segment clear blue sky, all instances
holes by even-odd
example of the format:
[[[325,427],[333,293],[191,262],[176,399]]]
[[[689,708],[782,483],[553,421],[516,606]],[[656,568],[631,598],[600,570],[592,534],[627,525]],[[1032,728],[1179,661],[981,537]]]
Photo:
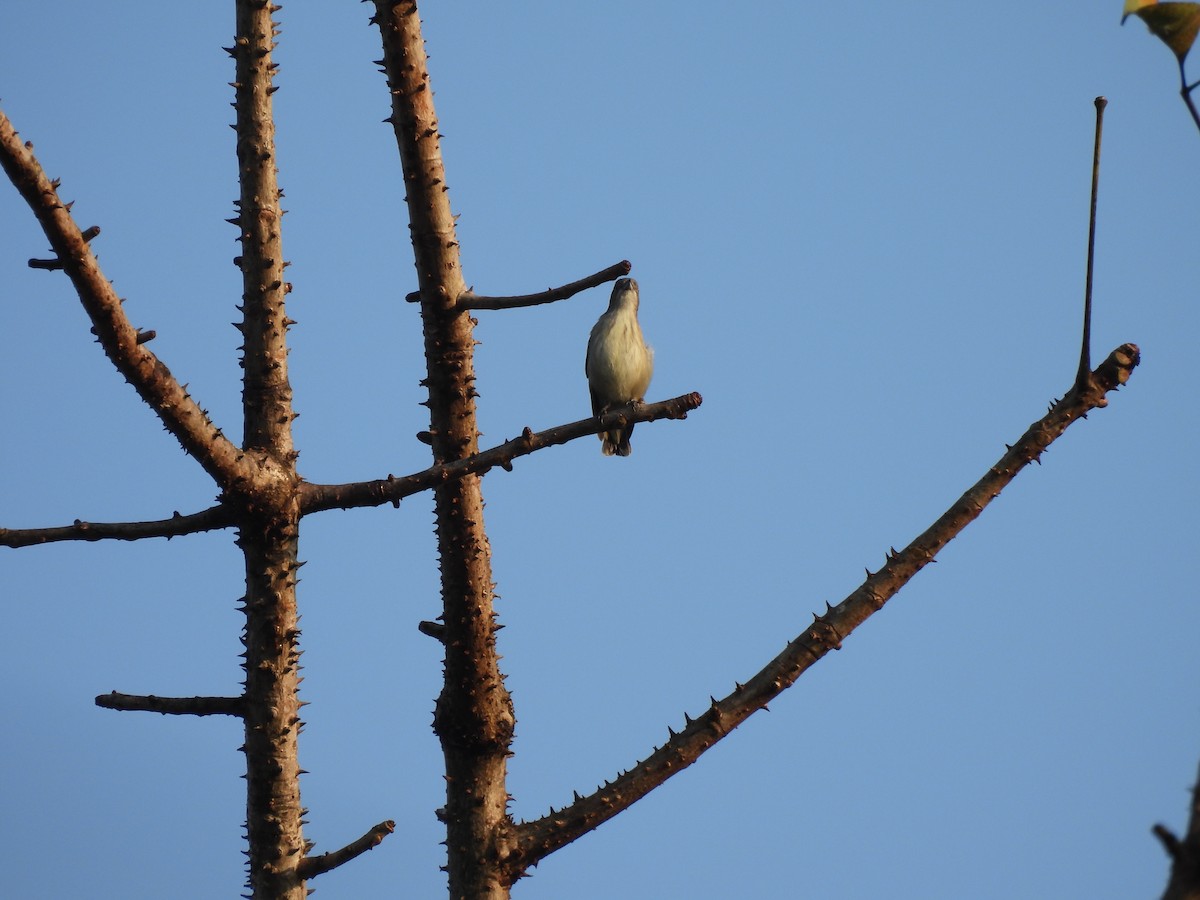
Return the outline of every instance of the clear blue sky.
[[[626,257],[642,287],[642,323],[658,354],[653,400],[698,389],[706,402],[688,421],[638,427],[631,459],[603,458],[594,439],[542,453],[485,479],[507,674],[519,715],[511,779],[515,815],[533,818],[634,764],[684,719],[749,675],[960,495],[1069,386],[1077,358],[1095,95],[1108,96],[1096,271],[1095,359],[1132,340],[1144,355],[1130,385],[1058,443],[900,595],[778,701],[663,789],[541,865],[514,893],[519,899],[1153,897],[1165,882],[1166,858],[1148,829],[1158,820],[1180,829],[1200,753],[1196,362],[1200,137],[1181,105],[1171,54],[1113,2],[1097,4],[562,4],[426,4],[426,33],[467,280],[483,293],[522,293],[573,280]],[[242,884],[240,723],[97,710],[96,693],[223,694],[237,691],[239,557],[227,532],[170,541],[61,545],[1,553],[0,895],[18,900],[74,896],[205,898],[236,896]],[[230,434],[240,432],[232,201],[236,195],[231,78],[232,5],[7,1],[0,10],[0,99],[74,206],[137,325],[159,332],[153,347]],[[276,104],[294,318],[292,367],[302,474],[314,481],[353,481],[423,469],[420,335],[398,162],[368,6],[350,2],[285,5]],[[415,626],[439,613],[430,498],[381,509],[308,518],[302,535],[306,722],[301,748],[309,836],[325,852],[394,817],[398,831],[370,855],[313,883],[322,899],[441,895],[441,754],[429,724],[440,677],[440,649]],[[99,353],[66,278],[24,266],[47,245],[15,191],[0,185],[0,526],[157,518],[209,506],[215,490]],[[483,444],[587,415],[582,365],[587,332],[608,298],[604,288],[547,308],[477,315]]]

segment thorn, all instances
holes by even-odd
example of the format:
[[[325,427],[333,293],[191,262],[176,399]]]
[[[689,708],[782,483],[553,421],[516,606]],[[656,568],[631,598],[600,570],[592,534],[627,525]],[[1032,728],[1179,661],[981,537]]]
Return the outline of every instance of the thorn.
[[[1153,826],[1151,830],[1163,846],[1167,854],[1173,859],[1178,857],[1181,849],[1181,843],[1178,837],[1165,826],[1160,823]]]

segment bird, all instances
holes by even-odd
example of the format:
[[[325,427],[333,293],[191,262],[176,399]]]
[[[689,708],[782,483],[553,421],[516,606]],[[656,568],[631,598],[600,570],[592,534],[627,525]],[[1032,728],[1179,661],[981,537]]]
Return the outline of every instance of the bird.
[[[631,402],[642,402],[653,375],[653,349],[646,343],[638,321],[639,287],[634,278],[620,278],[614,284],[608,308],[600,317],[590,332],[585,362],[585,368],[594,416],[598,416]],[[632,452],[629,439],[635,426],[631,423],[623,427],[600,433],[603,456],[628,456]]]

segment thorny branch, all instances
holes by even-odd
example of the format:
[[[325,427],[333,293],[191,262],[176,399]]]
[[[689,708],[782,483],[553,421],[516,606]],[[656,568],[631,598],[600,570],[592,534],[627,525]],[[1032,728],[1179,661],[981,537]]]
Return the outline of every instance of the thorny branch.
[[[236,524],[232,509],[222,503],[199,512],[185,515],[176,512],[168,519],[138,522],[105,523],[76,520],[70,525],[23,529],[0,528],[0,546],[15,548],[65,541],[96,541],[110,539],[130,541],[159,537],[167,538],[227,528]]]
[[[829,606],[823,615],[814,615],[814,622],[764,668],[722,700],[713,699],[707,711],[695,718],[685,715],[685,727],[643,761],[585,797],[578,797],[564,808],[533,821],[514,826],[514,850],[506,861],[512,879],[521,876],[530,866],[621,812],[678,772],[695,762],[702,754],[793,683],[830,650],[839,649],[843,640],[883,605],[979,514],[1027,464],[1037,460],[1050,444],[1091,409],[1107,406],[1106,393],[1125,383],[1139,360],[1138,347],[1127,343],[1114,351],[1081,386],[1074,386],[1037,421],[972,488],[962,495],[933,525],[900,552],[891,551],[884,566],[836,606]]]
[[[495,447],[452,462],[437,464],[421,472],[402,477],[338,485],[302,485],[302,510],[304,514],[330,509],[381,505],[388,502],[397,503],[403,498],[467,475],[482,474],[497,466],[510,471],[513,460],[545,448],[604,431],[623,424],[646,422],[662,419],[682,419],[702,404],[702,397],[696,392],[668,400],[645,404],[631,404],[598,417],[591,417],[535,433],[526,428],[520,436]]]
[[[122,301],[102,271],[88,243],[91,235],[83,233],[70,215],[70,203],[64,203],[58,196],[59,183],[49,179],[34,155],[32,144],[22,143],[10,120],[0,111],[0,164],[40,223],[55,253],[56,261],[67,274],[93,324],[93,330],[108,357],[179,442],[223,488],[252,479],[258,467],[212,423],[207,414],[145,344],[138,329],[130,323],[122,307]]]

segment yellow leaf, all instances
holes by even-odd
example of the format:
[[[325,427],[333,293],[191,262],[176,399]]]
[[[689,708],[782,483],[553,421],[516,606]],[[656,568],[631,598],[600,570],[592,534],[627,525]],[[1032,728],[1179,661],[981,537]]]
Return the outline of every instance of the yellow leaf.
[[[1174,53],[1181,64],[1191,48],[1200,29],[1200,3],[1190,2],[1159,2],[1155,0],[1126,0],[1122,24],[1129,15],[1136,15],[1145,22],[1149,30],[1161,39]]]
[[[1134,14],[1140,9],[1144,7],[1156,4],[1159,0],[1126,0],[1123,12],[1122,24],[1129,15]]]

